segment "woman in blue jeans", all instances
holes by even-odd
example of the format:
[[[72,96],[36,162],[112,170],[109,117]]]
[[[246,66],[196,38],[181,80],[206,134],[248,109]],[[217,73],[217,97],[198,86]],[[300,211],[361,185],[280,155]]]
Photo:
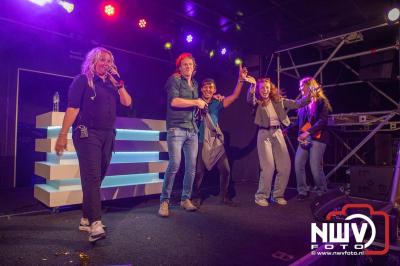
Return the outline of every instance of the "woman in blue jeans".
[[[326,180],[323,168],[323,157],[329,138],[327,127],[328,116],[332,109],[328,99],[325,95],[322,88],[314,78],[310,77],[305,77],[300,82],[300,90],[303,96],[311,92],[311,103],[304,107],[298,110],[298,119],[296,124],[299,128],[299,135],[298,137],[299,145],[296,152],[295,159],[295,170],[296,174],[298,195],[297,200],[303,200],[309,195],[309,188],[306,181],[306,175],[305,168],[307,160],[309,159],[311,171],[313,176],[317,194],[321,195],[326,192],[327,188]]]

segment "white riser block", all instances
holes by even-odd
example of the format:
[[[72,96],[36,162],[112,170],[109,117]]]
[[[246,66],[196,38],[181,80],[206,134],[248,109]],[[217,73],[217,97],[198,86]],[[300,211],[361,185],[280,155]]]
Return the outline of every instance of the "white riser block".
[[[167,142],[165,141],[159,141],[155,142],[151,141],[129,141],[120,142],[117,140],[115,144],[115,150],[118,151],[122,150],[137,151],[151,151],[166,152],[168,151]],[[49,138],[47,139],[35,139],[35,151],[38,152],[54,153],[55,151],[54,149],[56,144],[57,138]],[[68,138],[67,141],[67,152],[75,152],[75,147],[74,147],[72,139]]]
[[[80,178],[79,164],[57,164],[49,162],[35,162],[35,175],[40,176],[48,180],[59,180],[75,178]],[[110,175],[119,174],[117,175],[126,174],[156,173],[161,173],[165,172],[169,161],[159,161],[157,162],[151,162],[128,164],[112,164],[109,166],[107,174]]]
[[[73,190],[59,191],[45,184],[35,185],[34,193],[34,197],[44,204],[49,207],[57,207],[78,204],[82,203],[82,190]],[[109,187],[101,189],[101,200],[110,200],[122,198],[134,197],[157,194],[161,194],[163,179],[153,183],[133,185],[129,186],[117,187]]]

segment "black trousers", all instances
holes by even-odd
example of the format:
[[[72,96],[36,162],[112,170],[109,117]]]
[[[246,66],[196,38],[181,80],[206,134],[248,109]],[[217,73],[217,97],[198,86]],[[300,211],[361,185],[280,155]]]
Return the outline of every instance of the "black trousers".
[[[225,152],[221,157],[216,164],[216,166],[219,172],[220,178],[220,197],[227,197],[229,184],[230,180],[230,168],[228,159]],[[206,169],[202,157],[202,147],[203,147],[202,143],[199,143],[197,162],[195,179],[193,189],[194,187],[194,197],[200,197],[200,189],[204,176]]]
[[[101,202],[100,187],[105,175],[111,160],[113,147],[115,138],[115,131],[112,129],[103,130],[93,129],[88,129],[88,138],[80,138],[80,130],[76,129],[73,134],[73,141],[75,149],[76,150],[79,163],[82,189],[83,195],[83,201],[82,205],[83,217],[88,219],[90,223],[101,220]]]

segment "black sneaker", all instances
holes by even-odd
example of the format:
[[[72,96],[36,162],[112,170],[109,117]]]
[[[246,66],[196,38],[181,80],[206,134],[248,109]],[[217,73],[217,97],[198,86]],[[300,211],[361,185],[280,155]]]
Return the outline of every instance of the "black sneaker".
[[[221,199],[220,198],[220,203],[227,206],[232,207],[236,207],[239,205],[231,199],[226,197]]]
[[[298,194],[297,196],[297,200],[300,201],[304,201],[308,196],[309,195]]]
[[[200,207],[202,203],[202,199],[200,198],[192,198],[192,202],[194,206],[195,205],[197,208],[201,208]]]

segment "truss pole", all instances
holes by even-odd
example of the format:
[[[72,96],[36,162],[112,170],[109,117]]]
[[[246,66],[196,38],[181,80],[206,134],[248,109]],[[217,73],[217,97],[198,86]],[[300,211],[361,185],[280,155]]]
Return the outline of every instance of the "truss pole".
[[[348,59],[361,56],[364,55],[381,52],[393,49],[398,49],[398,45],[393,45],[386,47],[377,49],[372,51],[372,50],[365,51],[353,54],[346,55],[333,58],[332,59],[331,61],[338,61],[346,59]],[[325,62],[325,60],[319,60],[321,61],[317,61],[309,63],[298,65],[294,67],[286,67],[281,69],[282,71],[291,70],[295,68],[301,68],[316,65],[321,64]]]
[[[338,163],[336,167],[329,172],[326,176],[326,180],[327,179],[335,172],[352,156],[370,139],[397,113],[393,112],[389,114],[388,114],[384,120],[372,131],[358,144],[355,148]]]
[[[280,55],[278,52],[277,57],[277,82],[278,90],[280,90],[280,73],[281,69],[280,62]]]
[[[398,103],[385,93],[373,84],[373,83],[369,81],[365,82],[376,91],[382,95],[384,97],[391,102],[396,106],[398,105]],[[342,61],[339,62],[342,64],[349,70],[353,73],[359,78],[359,73],[346,63]]]
[[[345,38],[344,38],[335,49],[331,54],[320,67],[314,75],[313,78],[315,79],[319,74],[331,60],[335,55],[338,51],[343,45],[345,42]]]
[[[337,134],[332,130],[329,130],[331,134],[332,133],[344,146],[344,147],[350,151],[353,149]],[[361,163],[365,165],[367,163],[356,153],[354,153],[354,155]]]
[[[274,53],[272,53],[271,57],[269,62],[264,76],[268,76],[269,69],[273,60],[274,56]]]
[[[334,36],[326,38],[322,38],[322,39],[307,43],[302,44],[284,49],[276,51],[278,53],[303,47],[318,43],[334,39],[344,37],[352,33],[357,32],[361,33],[362,32],[377,28],[378,28],[389,25],[387,23],[383,23],[378,25],[377,25],[360,29],[355,31],[346,33],[339,35]]]
[[[297,78],[300,79],[300,75],[298,69],[295,67],[295,65],[294,61],[291,54],[290,50],[287,51],[287,52],[291,61],[293,67],[294,67],[296,68],[294,68]]]

